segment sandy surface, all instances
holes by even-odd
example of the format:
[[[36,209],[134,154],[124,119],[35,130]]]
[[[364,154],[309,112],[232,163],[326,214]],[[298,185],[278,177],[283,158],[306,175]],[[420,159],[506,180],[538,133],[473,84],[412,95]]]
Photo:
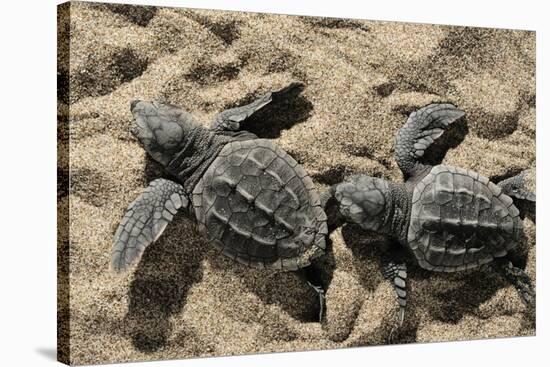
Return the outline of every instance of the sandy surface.
[[[350,347],[387,343],[397,306],[392,289],[379,273],[379,247],[387,244],[387,240],[346,227],[331,234],[332,249],[323,262],[325,280],[332,279],[327,291],[327,315],[322,323],[315,322],[315,295],[296,274],[251,270],[215,254],[200,237],[192,224],[179,215],[157,243],[147,249],[139,266],[127,276],[118,277],[108,271],[113,233],[127,206],[152,179],[163,175],[130,134],[129,100],[161,97],[188,110],[205,124],[219,111],[295,81],[307,85],[302,93],[253,125],[256,132],[273,139],[306,167],[320,190],[354,172],[363,172],[397,181],[403,180],[393,157],[393,137],[410,112],[433,101],[450,101],[466,111],[466,118],[455,126],[428,155],[429,161],[446,163],[472,169],[496,180],[535,166],[535,36],[533,32],[479,29],[382,22],[357,21],[161,8],[145,8],[72,3],[70,23],[61,21],[61,36],[70,33],[70,71],[62,66],[60,82],[70,81],[70,91],[61,90],[60,121],[66,123],[69,106],[68,128],[60,128],[60,151],[70,150],[70,162],[60,153],[60,164],[70,164],[70,192],[59,192],[60,220],[70,219],[70,244],[60,242],[60,251],[70,249],[70,262],[61,259],[60,266],[70,266],[70,301],[64,309],[70,313],[70,361],[76,364]],[[534,334],[534,316],[525,309],[513,288],[497,276],[485,273],[442,275],[410,269],[410,305],[403,330],[394,342],[405,343],[488,338]],[[533,215],[524,219],[528,241],[523,248],[523,261],[530,276],[535,279],[535,227]],[[60,172],[61,184],[69,177]],[[61,240],[67,232],[60,229]]]

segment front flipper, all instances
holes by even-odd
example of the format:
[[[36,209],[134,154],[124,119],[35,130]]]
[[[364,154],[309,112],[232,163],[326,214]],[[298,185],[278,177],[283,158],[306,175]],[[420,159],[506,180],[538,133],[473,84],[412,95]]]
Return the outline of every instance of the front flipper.
[[[137,199],[130,204],[114,235],[114,243],[111,255],[111,269],[118,272],[126,271],[130,266],[139,261],[146,247],[158,239],[179,209],[188,209],[189,201],[182,185],[165,179],[158,179],[153,181]]]
[[[389,258],[383,258],[381,270],[385,279],[389,280],[394,288],[399,306],[398,319],[398,327],[402,326],[404,319],[405,311],[407,303],[407,289],[406,291],[407,270],[406,263]]]
[[[216,115],[211,125],[211,130],[220,131],[239,131],[243,122],[265,106],[277,99],[278,96],[283,95],[295,88],[302,87],[302,84],[298,83],[293,83],[288,86],[278,91],[266,93],[251,103],[246,105],[225,110]]]
[[[410,114],[409,118],[397,134],[395,146],[395,158],[401,170],[406,178],[413,176],[415,171],[424,167],[418,160],[423,156],[425,151],[436,139],[440,137],[448,126],[463,116],[464,112],[458,109],[453,104],[430,104]]]
[[[520,174],[498,182],[498,186],[500,186],[505,194],[513,198],[525,200],[532,202],[536,202],[536,194],[528,190],[525,185],[525,176],[528,171],[522,171]]]

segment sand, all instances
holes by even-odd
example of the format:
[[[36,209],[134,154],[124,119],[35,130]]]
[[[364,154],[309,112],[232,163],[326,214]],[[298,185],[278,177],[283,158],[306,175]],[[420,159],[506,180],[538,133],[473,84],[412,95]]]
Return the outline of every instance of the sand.
[[[533,32],[210,11],[77,3],[71,5],[70,18],[60,19],[60,37],[70,37],[70,45],[62,42],[59,50],[69,50],[70,61],[60,54],[59,221],[69,227],[59,229],[59,265],[62,272],[60,287],[60,321],[71,321],[59,330],[62,341],[70,337],[70,350],[60,349],[60,358],[75,364],[84,364],[336,348],[393,343],[426,342],[535,335],[534,313],[525,308],[513,288],[493,273],[437,274],[410,267],[410,302],[404,327],[397,337],[389,339],[397,307],[392,289],[379,273],[379,256],[388,239],[345,227],[331,233],[332,249],[322,262],[325,280],[331,280],[327,293],[327,314],[322,323],[315,322],[316,296],[296,274],[252,270],[214,253],[184,216],[178,216],[158,242],[147,249],[140,264],[125,277],[108,272],[113,233],[126,208],[151,180],[164,175],[130,134],[129,100],[161,97],[189,111],[204,124],[225,107],[237,105],[267,91],[281,88],[294,81],[306,84],[303,92],[254,125],[255,131],[274,140],[303,165],[321,191],[351,173],[362,172],[397,181],[403,180],[392,153],[395,134],[410,112],[430,102],[450,101],[466,111],[466,116],[426,155],[429,163],[441,162],[474,170],[495,180],[535,167],[535,36]],[[527,215],[524,220],[527,239],[519,259],[535,281],[535,216]]]

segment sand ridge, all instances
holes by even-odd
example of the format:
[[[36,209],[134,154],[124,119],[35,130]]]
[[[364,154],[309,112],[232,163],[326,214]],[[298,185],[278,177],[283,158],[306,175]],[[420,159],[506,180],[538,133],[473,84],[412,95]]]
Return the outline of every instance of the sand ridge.
[[[438,142],[427,157],[433,164],[444,157],[445,163],[471,169],[494,179],[508,176],[535,165],[535,32],[227,12],[72,2],[70,21],[61,19],[61,36],[70,36],[70,65],[59,73],[60,81],[70,83],[70,90],[61,92],[59,145],[70,152],[70,160],[60,155],[60,164],[69,164],[70,189],[57,196],[61,206],[70,208],[70,243],[60,244],[69,248],[71,363],[82,364],[362,346],[387,343],[397,308],[393,291],[379,272],[380,249],[388,245],[388,239],[344,227],[331,234],[332,250],[324,259],[325,279],[332,278],[327,293],[327,315],[322,324],[315,322],[315,295],[296,274],[252,270],[216,254],[199,235],[194,225],[179,214],[158,242],[148,248],[135,271],[121,277],[108,272],[113,233],[128,204],[144,189],[150,180],[167,175],[151,161],[130,134],[129,100],[161,97],[189,111],[204,125],[218,112],[294,82],[305,83],[303,93],[281,104],[272,115],[252,123],[251,130],[272,139],[303,165],[321,191],[349,174],[361,172],[397,181],[403,180],[392,153],[395,134],[410,112],[430,102],[449,101],[466,110],[466,117]],[[492,274],[436,274],[410,268],[410,303],[403,332],[395,342],[403,343],[473,339],[535,334],[533,315],[527,314],[513,287]],[[535,218],[528,215],[524,221],[527,238],[523,253],[527,273],[535,280]]]

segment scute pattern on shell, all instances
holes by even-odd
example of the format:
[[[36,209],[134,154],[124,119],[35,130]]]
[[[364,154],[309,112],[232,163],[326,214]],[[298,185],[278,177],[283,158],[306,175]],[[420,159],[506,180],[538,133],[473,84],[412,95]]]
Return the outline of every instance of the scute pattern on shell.
[[[411,218],[408,234],[408,243],[418,261],[419,265],[428,270],[451,272],[475,268],[490,262],[495,258],[505,256],[520,240],[522,232],[522,224],[518,209],[514,206],[511,198],[503,193],[501,189],[486,178],[472,171],[445,165],[437,165],[418,183],[413,192]]]
[[[288,154],[268,140],[256,139],[245,141],[238,141],[227,144],[206,172],[193,191],[193,203],[200,230],[204,233],[209,241],[225,255],[249,266],[259,268],[272,268],[280,270],[294,270],[309,265],[312,259],[324,253],[326,236],[328,232],[325,214],[321,207],[320,200],[312,181],[303,168]]]

